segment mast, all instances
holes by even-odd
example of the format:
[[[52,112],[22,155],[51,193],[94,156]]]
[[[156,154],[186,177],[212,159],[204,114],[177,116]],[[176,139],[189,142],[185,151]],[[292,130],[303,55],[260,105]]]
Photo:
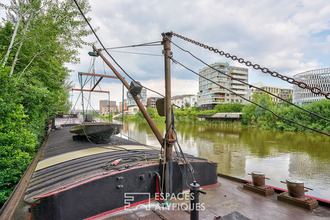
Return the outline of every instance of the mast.
[[[164,140],[165,142],[165,149],[164,149],[166,165],[165,176],[165,189],[166,193],[173,194],[173,145],[175,141],[173,136],[172,123],[172,115],[171,92],[171,61],[170,57],[172,56],[171,45],[171,40],[172,34],[168,32],[166,33],[162,33],[163,41],[162,41],[164,48],[163,52],[164,56],[165,72],[165,95],[166,93],[165,101],[165,105],[166,127],[166,135]]]
[[[80,78],[81,89],[82,103],[82,109],[83,113],[82,111],[83,117],[83,122],[85,120],[84,117],[85,113],[84,115],[84,101],[83,90],[84,92],[83,86],[83,82],[82,77],[83,73],[80,72],[78,73]]]
[[[165,102],[166,126],[167,135],[166,146],[166,161],[170,161],[169,162],[173,160],[173,143],[174,141],[172,127],[172,114],[171,93],[171,61],[170,57],[172,56],[171,45],[171,41],[172,35],[169,31],[168,33],[164,33],[162,34],[163,38],[163,44],[164,48],[163,52],[164,56],[165,72],[165,95],[166,93]]]
[[[124,83],[122,86],[122,122],[124,125]]]

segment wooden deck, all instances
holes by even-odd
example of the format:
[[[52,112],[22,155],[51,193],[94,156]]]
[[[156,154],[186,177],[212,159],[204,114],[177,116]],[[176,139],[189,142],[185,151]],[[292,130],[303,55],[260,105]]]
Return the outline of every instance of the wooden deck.
[[[205,195],[200,194],[200,203],[205,205],[205,210],[200,210],[200,219],[222,219],[265,219],[269,220],[296,219],[302,220],[321,219],[330,219],[330,208],[319,206],[314,211],[309,211],[287,204],[283,202],[277,201],[277,194],[265,197],[243,189],[243,184],[238,182],[219,177],[218,180],[220,185],[204,189],[208,193]],[[149,219],[183,219],[190,219],[190,215],[188,210],[182,210],[187,208],[189,203],[185,201],[186,205],[182,205],[181,211],[177,208],[170,210],[160,208],[156,201],[152,201],[150,204],[150,210],[146,210],[147,204],[145,206],[135,207],[107,214],[93,219],[104,220],[108,220]],[[176,201],[171,201],[171,204],[178,202]],[[168,209],[172,209],[171,205]]]

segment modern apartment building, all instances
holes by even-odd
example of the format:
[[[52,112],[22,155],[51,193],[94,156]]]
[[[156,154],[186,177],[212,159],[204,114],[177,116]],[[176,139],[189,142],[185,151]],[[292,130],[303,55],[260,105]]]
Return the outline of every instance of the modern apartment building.
[[[246,101],[239,96],[242,96],[247,99],[249,99],[249,87],[241,82],[248,82],[248,69],[246,68],[231,66],[227,63],[217,62],[210,65],[212,67],[205,67],[200,70],[199,73],[203,77],[199,77],[199,83],[198,104],[202,110],[213,109],[215,105],[219,104],[232,103],[239,103],[246,104]],[[211,82],[203,78],[204,77],[213,81]],[[232,78],[225,75],[223,73],[230,75]],[[229,91],[221,87],[222,86],[230,90]],[[215,82],[221,85],[221,86],[215,84],[213,82]]]
[[[316,87],[327,93],[330,93],[330,68],[323,68],[325,69],[320,69],[312,70],[301,73],[294,75],[294,79],[300,82],[303,82],[312,87]],[[304,89],[294,85],[293,88],[293,102],[296,104],[305,104],[320,100],[325,99],[325,95],[316,94],[312,93],[309,89]]]
[[[276,87],[266,86],[261,83],[258,83],[253,85],[255,86],[266,91],[271,93],[277,96],[283,98],[281,99],[289,100],[292,96],[292,94],[293,90],[288,88],[282,88]],[[282,103],[283,101],[277,97],[271,96],[271,98],[272,102],[277,103]],[[265,92],[262,91],[257,89],[252,88],[252,94],[257,93],[257,94],[261,94]]]

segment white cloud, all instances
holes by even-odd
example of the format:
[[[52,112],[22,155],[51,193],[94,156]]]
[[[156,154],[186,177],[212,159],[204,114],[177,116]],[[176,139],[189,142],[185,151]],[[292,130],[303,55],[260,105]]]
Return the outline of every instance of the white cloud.
[[[111,47],[155,41],[161,41],[161,32],[173,31],[219,49],[276,71],[284,75],[291,75],[313,69],[329,67],[330,46],[330,5],[328,0],[266,0],[262,1],[256,0],[206,0],[192,1],[184,0],[180,1],[170,0],[165,1],[155,0],[106,0],[102,1],[90,1],[93,11],[87,15],[92,18],[91,24],[95,27],[99,27],[97,33],[106,47]],[[120,64],[133,78],[153,87],[158,91],[163,92],[164,87],[162,83],[164,69],[162,57],[141,56],[137,55],[112,52],[112,54]],[[173,81],[172,92],[177,91],[183,93],[196,93],[198,89],[198,77],[173,64]],[[192,52],[209,64],[218,61],[229,62],[233,65],[237,63],[181,40],[173,36],[173,41]],[[174,58],[183,63],[197,72],[203,65],[178,49],[172,46]],[[276,80],[250,68],[250,75],[249,79],[251,83],[263,80],[263,84],[286,84],[280,80]],[[76,72],[88,70],[89,64],[88,49],[84,48],[80,56],[82,63],[78,65],[68,65],[76,70],[71,80],[77,81]],[[131,48],[122,51],[144,52],[156,54],[161,54],[162,46],[155,47]],[[96,72],[104,72],[102,61],[96,64]],[[95,41],[94,37],[90,36],[91,41]],[[110,72],[108,67],[105,71]]]
[[[161,40],[160,32],[173,31],[238,56],[259,64],[285,75],[290,75],[312,69],[325,67],[329,64],[324,62],[324,56],[329,56],[329,49],[330,17],[330,6],[326,0],[319,0],[287,1],[283,0],[275,1],[271,0],[263,1],[250,0],[228,1],[205,0],[199,1],[146,1],[103,1],[101,5],[98,1],[91,1],[93,11],[90,15],[92,19],[92,25],[101,27],[98,33],[107,46],[113,46],[126,45]],[[153,89],[163,93],[164,89],[163,76],[163,58],[147,57],[113,53],[117,60],[132,77]],[[198,93],[198,78],[183,68],[173,65],[172,71],[174,76],[172,88],[173,95],[179,94]],[[173,36],[173,41],[196,54],[208,63],[219,61],[228,62],[232,65],[238,65],[237,63],[187,43]],[[197,72],[203,65],[178,49],[172,46],[174,58],[183,63]],[[261,79],[271,81],[269,84],[286,84],[250,68],[250,81],[255,82]],[[160,54],[162,47],[154,47],[150,48],[133,48],[128,50],[156,53]]]

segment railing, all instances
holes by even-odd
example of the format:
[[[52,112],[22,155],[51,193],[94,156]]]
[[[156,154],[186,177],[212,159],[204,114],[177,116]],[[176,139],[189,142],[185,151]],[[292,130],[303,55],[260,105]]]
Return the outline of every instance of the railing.
[[[242,79],[247,80],[248,78],[248,76],[247,75],[243,76],[237,75],[231,75],[233,78],[238,79]]]

